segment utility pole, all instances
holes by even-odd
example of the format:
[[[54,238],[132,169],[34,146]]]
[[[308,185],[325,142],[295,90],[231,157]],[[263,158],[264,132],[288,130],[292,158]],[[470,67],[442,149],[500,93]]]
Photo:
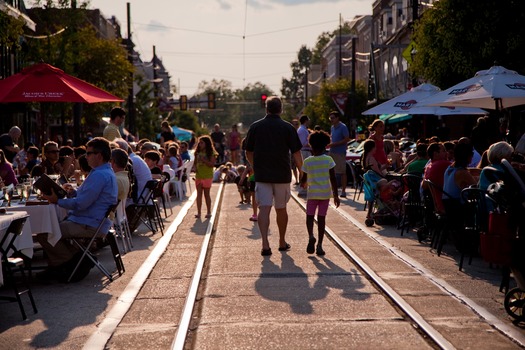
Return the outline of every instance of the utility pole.
[[[157,104],[158,93],[157,78],[157,71],[156,73],[157,67],[156,48],[154,44],[153,46],[153,58],[152,60],[153,76],[154,92],[155,104]]]
[[[306,107],[308,103],[308,67],[305,68],[304,85],[304,107]]]
[[[357,137],[356,128],[357,128],[356,107],[356,74],[355,76],[356,68],[356,44],[357,38],[354,34],[351,39],[352,45],[351,68],[352,66],[351,79],[351,88],[349,96],[348,96],[345,110],[345,114],[349,113],[348,114],[348,124],[350,132],[351,137]],[[348,104],[350,104],[350,108],[348,108]]]
[[[130,74],[130,83],[128,89],[128,101],[127,105],[128,109],[127,115],[129,131],[132,135],[136,135],[135,117],[134,96],[134,92],[133,88],[134,82],[134,68]],[[130,4],[128,1],[127,6],[127,42],[128,60],[133,66],[134,62],[133,53],[133,48],[131,28],[131,17]]]
[[[74,145],[81,145],[80,135],[80,131],[81,117],[83,107],[82,103],[74,103],[73,108],[73,130],[74,138],[73,136]],[[77,5],[76,0],[71,1],[71,8],[75,13],[75,17],[76,19]],[[78,57],[78,45],[73,45],[73,47],[75,51],[73,56]],[[73,68],[76,74],[78,71],[78,65],[76,60]],[[75,42],[78,42],[76,37],[77,33],[77,28],[73,28],[75,38]],[[63,133],[63,137],[65,138],[68,136]],[[63,140],[64,142],[67,140]]]
[[[339,18],[339,22],[340,20],[339,27],[339,39],[338,37],[339,43],[338,41],[339,49],[339,70],[338,74],[340,79],[342,76],[342,64],[343,66],[342,57],[342,17],[340,13]]]

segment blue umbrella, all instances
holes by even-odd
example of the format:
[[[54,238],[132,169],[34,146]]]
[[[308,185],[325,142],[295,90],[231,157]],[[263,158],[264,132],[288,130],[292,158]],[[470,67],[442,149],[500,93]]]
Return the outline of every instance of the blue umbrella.
[[[180,128],[176,126],[172,126],[172,129],[174,133],[178,140],[183,141],[187,141],[191,140],[192,134],[192,132],[185,129]]]

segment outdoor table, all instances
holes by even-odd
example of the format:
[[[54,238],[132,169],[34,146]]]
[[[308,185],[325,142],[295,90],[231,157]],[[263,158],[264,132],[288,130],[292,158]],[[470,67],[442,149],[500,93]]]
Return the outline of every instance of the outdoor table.
[[[6,208],[8,212],[17,212],[22,211],[27,212],[30,216],[29,220],[30,225],[28,225],[31,234],[48,233],[47,239],[50,244],[54,246],[61,238],[61,232],[59,223],[67,214],[66,210],[57,206],[56,204],[48,204],[27,206],[23,204],[16,203],[12,203],[12,206]],[[25,226],[23,230],[27,230]]]

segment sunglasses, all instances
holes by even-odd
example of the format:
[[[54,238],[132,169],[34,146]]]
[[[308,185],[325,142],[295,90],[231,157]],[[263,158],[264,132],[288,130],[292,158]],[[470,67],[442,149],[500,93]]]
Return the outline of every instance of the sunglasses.
[[[59,153],[59,150],[48,150],[50,151],[46,151],[46,153]]]

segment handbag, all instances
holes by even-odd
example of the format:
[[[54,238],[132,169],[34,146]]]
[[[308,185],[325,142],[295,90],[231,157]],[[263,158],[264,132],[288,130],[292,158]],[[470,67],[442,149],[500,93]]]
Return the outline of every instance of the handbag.
[[[487,232],[482,232],[480,235],[480,252],[484,261],[495,264],[508,266],[511,262],[511,254],[513,241],[515,240],[516,232],[515,228],[509,223],[509,216],[507,213],[491,212],[489,214],[489,222]]]

